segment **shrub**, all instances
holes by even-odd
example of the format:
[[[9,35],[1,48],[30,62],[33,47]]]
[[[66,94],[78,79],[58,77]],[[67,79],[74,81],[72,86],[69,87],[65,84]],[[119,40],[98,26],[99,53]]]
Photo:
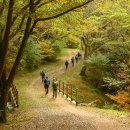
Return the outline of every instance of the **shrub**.
[[[66,43],[67,47],[72,48],[77,48],[80,42],[80,39],[77,37],[73,35],[69,35],[68,38],[68,42]]]
[[[101,69],[105,70],[106,69],[109,62],[109,59],[104,55],[100,53],[96,54],[97,55],[94,54],[87,59],[86,62],[87,66],[95,67]]]
[[[105,102],[105,104],[103,106],[104,110],[105,109],[117,110],[121,110],[122,109],[121,106],[120,106],[116,104],[111,104],[107,102]]]
[[[40,50],[37,42],[30,38],[29,41],[29,43],[26,50],[25,57],[25,67],[28,69],[33,69],[37,67],[38,67],[38,65],[41,61],[41,56],[40,52],[42,52]]]
[[[40,46],[41,50],[42,60],[51,61],[54,57],[55,52],[54,51],[50,41],[49,40],[45,40],[45,41],[40,42]]]
[[[100,86],[103,78],[107,73],[107,69],[109,61],[109,60],[106,56],[101,54],[102,53],[98,53],[97,55],[92,54],[94,55],[91,56],[87,58],[89,59],[85,60],[86,71],[85,74],[88,79],[97,86]]]
[[[119,104],[123,107],[126,108],[130,110],[130,93],[123,91],[117,91],[119,92],[115,95],[106,94],[106,96],[107,96],[118,103]]]
[[[55,61],[57,57],[57,56],[61,51],[61,46],[60,48],[59,43],[55,42],[56,43],[53,43],[49,40],[45,40],[41,42],[40,41],[41,50],[42,60],[47,61]]]
[[[108,77],[104,77],[103,79],[104,83],[102,86],[102,91],[103,89],[105,93],[111,93],[115,94],[118,90],[122,90],[124,87],[126,83],[125,81],[120,80]]]
[[[115,63],[116,60],[118,60],[122,62],[127,63],[130,56],[130,48],[128,48],[125,46],[121,46],[119,45],[124,43],[117,44],[113,44],[111,43],[110,45],[106,45],[102,47],[101,52],[106,55],[107,55],[107,56],[109,59],[111,64]]]

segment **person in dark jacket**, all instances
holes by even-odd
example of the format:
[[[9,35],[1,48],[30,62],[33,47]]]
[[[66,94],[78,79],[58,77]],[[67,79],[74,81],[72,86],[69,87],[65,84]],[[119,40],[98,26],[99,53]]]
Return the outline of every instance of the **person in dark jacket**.
[[[43,69],[40,73],[41,77],[42,77],[42,81],[44,81],[46,75],[45,74],[44,70]]]
[[[77,53],[78,57],[82,57],[82,54],[79,52]]]
[[[50,81],[47,76],[44,80],[44,86],[46,95],[47,95],[49,91]]]
[[[71,60],[72,66],[74,66],[74,57],[72,57]]]
[[[69,63],[67,59],[65,62],[66,71],[68,69]]]
[[[53,78],[52,86],[53,90],[53,98],[56,98],[57,96],[58,83],[57,79],[55,78]]]

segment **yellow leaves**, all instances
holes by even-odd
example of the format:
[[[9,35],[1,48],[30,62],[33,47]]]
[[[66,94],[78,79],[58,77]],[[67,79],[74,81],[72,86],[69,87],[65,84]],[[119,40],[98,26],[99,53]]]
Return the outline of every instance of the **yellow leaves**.
[[[43,41],[41,42],[40,43],[41,51],[42,55],[50,55],[54,54],[54,51],[50,42],[48,41]]]
[[[130,109],[130,93],[124,91],[120,91],[116,94],[118,95],[114,95],[106,94],[108,97],[115,101],[122,106],[128,109]]]
[[[69,35],[68,37],[68,41],[72,43],[73,44],[81,42],[79,41],[81,40],[77,37],[73,35]]]
[[[97,27],[95,22],[97,21],[93,21],[94,19],[93,20],[89,20],[87,19],[84,24],[84,28],[85,32],[98,32],[98,25]]]

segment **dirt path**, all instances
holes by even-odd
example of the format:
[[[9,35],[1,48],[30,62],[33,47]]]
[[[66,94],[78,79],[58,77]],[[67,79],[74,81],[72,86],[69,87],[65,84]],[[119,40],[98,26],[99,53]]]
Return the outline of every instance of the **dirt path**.
[[[48,96],[45,96],[43,86],[41,81],[41,77],[36,77],[31,83],[28,87],[26,91],[30,98],[35,101],[35,105],[29,109],[25,110],[17,110],[13,115],[13,121],[8,124],[0,126],[0,130],[130,130],[130,129],[127,125],[120,122],[116,120],[106,116],[105,117],[95,112],[83,109],[79,107],[77,107],[68,101],[67,101],[59,94],[56,100],[52,98],[52,92],[50,92]],[[61,64],[66,57],[61,57],[63,58],[63,60],[59,62],[55,68],[55,69],[51,68],[47,73],[47,74],[51,79],[54,75],[57,76],[61,74],[66,72],[62,66],[61,68]],[[72,52],[67,55],[71,56],[70,55],[75,52]]]

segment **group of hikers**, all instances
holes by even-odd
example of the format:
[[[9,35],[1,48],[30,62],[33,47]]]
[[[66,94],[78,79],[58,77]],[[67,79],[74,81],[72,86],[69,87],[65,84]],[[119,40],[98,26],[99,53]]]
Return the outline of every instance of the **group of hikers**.
[[[45,90],[45,94],[47,95],[49,91],[50,81],[46,75],[45,74],[44,69],[40,74],[42,77],[42,82],[44,86]],[[56,78],[54,76],[53,79],[52,84],[53,94],[53,98],[56,98],[57,96],[58,82]]]
[[[47,95],[49,91],[50,81],[48,77],[46,75],[44,70],[40,72],[40,74],[42,78],[42,82],[44,86],[45,90],[45,94]],[[52,84],[53,94],[53,98],[56,98],[57,96],[58,82],[58,80],[54,77],[53,76]],[[74,65],[75,61],[77,63],[79,58],[83,56],[82,55],[79,51],[76,55],[71,58],[71,63],[73,67]],[[66,71],[67,70],[69,65],[69,61],[67,59],[65,62]]]
[[[75,61],[77,63],[79,58],[83,56],[82,55],[79,51],[76,55],[71,58],[71,63],[73,67],[74,65]],[[66,60],[65,62],[65,66],[66,70],[68,70],[69,62],[69,60]]]

